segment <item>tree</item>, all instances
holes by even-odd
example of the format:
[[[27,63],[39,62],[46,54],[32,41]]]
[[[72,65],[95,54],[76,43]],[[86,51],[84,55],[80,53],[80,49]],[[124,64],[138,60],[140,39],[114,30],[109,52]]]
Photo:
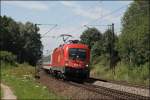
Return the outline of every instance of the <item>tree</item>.
[[[95,59],[98,57],[102,56],[103,54],[104,56],[105,49],[103,43],[103,41],[101,40],[99,40],[95,42],[91,49],[91,62],[96,61]],[[96,63],[98,62],[94,62],[94,64]]]
[[[119,37],[118,46],[119,54],[123,61],[127,63],[134,64],[138,65],[143,64],[149,61],[150,53],[150,49],[149,42],[150,44],[149,37],[150,39],[149,20],[150,16],[149,15],[149,1],[144,1],[140,0],[142,1],[134,1],[131,5],[127,10],[124,15],[122,19],[122,33]]]
[[[95,28],[89,28],[83,32],[80,38],[81,39],[81,43],[87,44],[89,47],[91,49],[95,42],[102,39],[102,35],[101,32],[100,32]]]
[[[104,32],[103,36],[103,40],[104,54],[106,58],[107,56],[107,58],[110,63],[110,68],[114,68],[115,67],[117,63],[120,59],[118,55],[118,52],[116,48],[116,45],[115,45],[118,39],[118,38],[114,33],[113,35],[112,30],[108,29]]]
[[[24,42],[22,46],[22,50],[23,52],[21,53],[23,58],[25,58],[23,59],[29,62],[29,63],[33,65],[34,64],[41,58],[42,54],[42,44],[40,39],[41,37],[39,36],[41,35],[36,32],[39,30],[34,24],[33,24],[29,22],[27,22],[24,27],[24,30],[21,32],[23,32],[22,35],[22,39],[24,39]],[[26,55],[23,54],[25,53]]]
[[[39,28],[34,25],[33,23],[29,22],[22,24],[21,22],[17,22],[12,19],[12,18],[5,16],[0,16],[0,20],[1,22],[0,27],[1,25],[0,32],[0,50],[7,51],[11,52],[17,56],[17,61],[21,63],[24,62],[28,62],[33,65],[35,65],[38,59],[40,59],[42,54],[42,48],[41,37],[39,33],[38,34]]]

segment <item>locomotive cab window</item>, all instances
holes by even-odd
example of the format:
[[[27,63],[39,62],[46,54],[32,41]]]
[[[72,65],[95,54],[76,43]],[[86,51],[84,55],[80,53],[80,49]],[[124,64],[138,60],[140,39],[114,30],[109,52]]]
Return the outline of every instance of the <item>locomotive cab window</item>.
[[[76,60],[82,60],[82,61],[86,60],[86,50],[84,49],[74,48],[70,48],[69,51],[69,59]]]

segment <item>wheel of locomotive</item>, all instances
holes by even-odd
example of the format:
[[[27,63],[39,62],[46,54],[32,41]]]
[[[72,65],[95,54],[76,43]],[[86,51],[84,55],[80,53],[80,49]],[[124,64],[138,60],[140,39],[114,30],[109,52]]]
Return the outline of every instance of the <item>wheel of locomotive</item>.
[[[54,69],[53,74],[53,76],[56,77],[57,73]]]
[[[62,72],[60,72],[62,71],[58,72],[59,78],[62,79],[64,78],[64,76]]]
[[[71,78],[63,73],[63,80],[65,81],[69,81],[70,79]]]
[[[53,72],[51,68],[49,70],[49,74],[52,74]]]
[[[88,79],[89,79],[90,73],[89,69],[86,75],[85,80]]]
[[[67,73],[69,72],[68,67],[65,67],[64,70],[64,74],[63,72],[64,77],[64,81],[68,81],[71,80],[71,76]]]

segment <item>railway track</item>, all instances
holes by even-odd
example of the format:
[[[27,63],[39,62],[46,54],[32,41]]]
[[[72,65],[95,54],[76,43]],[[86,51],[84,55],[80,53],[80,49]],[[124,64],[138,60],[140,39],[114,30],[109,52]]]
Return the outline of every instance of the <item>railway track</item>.
[[[150,89],[150,86],[148,86],[137,84],[130,83],[123,81],[109,80],[104,79],[100,78],[98,78],[90,77],[86,82],[92,83],[96,81],[99,81],[112,83],[120,85],[128,86],[137,88],[146,89]]]
[[[80,87],[87,90],[100,94],[101,94],[112,97],[114,100],[117,100],[115,99],[120,100],[120,99],[123,100],[149,100],[150,98],[148,97],[143,96],[129,93],[127,92],[120,91],[113,89],[108,88],[100,86],[96,86],[88,83],[78,84],[80,83],[71,82],[69,82],[67,83],[75,86]]]
[[[98,86],[94,85],[89,82],[85,82],[81,84],[82,83],[78,83],[73,81],[67,81],[59,80],[57,81],[62,81],[66,83],[67,84],[73,85],[73,86],[81,88],[91,92],[103,95],[108,96],[115,100],[117,99],[118,100],[118,99],[121,100],[119,99],[124,100],[150,100],[150,97],[147,97],[143,96],[130,93],[122,91],[120,91],[113,89],[108,88],[100,86]]]

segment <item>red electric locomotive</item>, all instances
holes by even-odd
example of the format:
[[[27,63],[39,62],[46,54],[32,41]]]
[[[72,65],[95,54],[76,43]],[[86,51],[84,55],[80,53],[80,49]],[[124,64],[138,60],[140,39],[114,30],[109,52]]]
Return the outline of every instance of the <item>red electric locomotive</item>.
[[[79,43],[79,41],[77,40],[69,40],[69,42],[61,45],[57,48],[56,47],[51,55],[51,63],[48,68],[49,68],[50,72],[55,75],[58,76],[62,77],[63,78],[76,78],[85,79],[89,77],[89,70],[90,54],[90,50],[87,45]],[[64,37],[63,40],[65,41]],[[65,36],[67,35],[62,35]]]

